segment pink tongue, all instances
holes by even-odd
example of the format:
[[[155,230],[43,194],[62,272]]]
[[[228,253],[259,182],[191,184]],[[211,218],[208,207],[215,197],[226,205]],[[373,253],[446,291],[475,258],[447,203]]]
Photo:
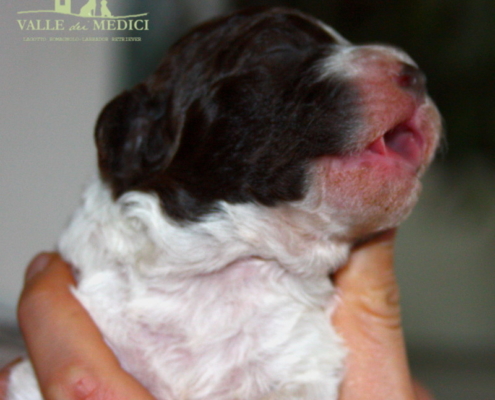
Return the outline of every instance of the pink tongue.
[[[421,145],[419,142],[420,138],[415,135],[411,130],[403,126],[398,126],[375,141],[370,145],[368,149],[373,152],[386,157],[400,157],[416,167],[420,165],[421,161]]]
[[[413,164],[419,164],[421,159],[421,152],[420,145],[414,133],[407,129],[401,128],[397,128],[383,136],[387,147],[401,157]]]

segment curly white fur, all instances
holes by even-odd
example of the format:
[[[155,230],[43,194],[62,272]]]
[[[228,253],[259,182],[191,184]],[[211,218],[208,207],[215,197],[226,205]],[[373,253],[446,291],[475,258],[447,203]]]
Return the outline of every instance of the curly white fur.
[[[59,247],[64,257],[76,267],[80,281],[73,292],[91,314],[124,367],[139,379],[160,399],[220,400],[245,399],[334,399],[342,373],[343,346],[330,324],[331,296],[333,290],[327,274],[347,257],[349,244],[328,242],[328,237],[309,230],[314,223],[301,223],[304,218],[319,219],[317,210],[309,211],[308,200],[281,210],[249,205],[222,204],[222,211],[209,216],[205,221],[184,227],[171,222],[162,212],[157,197],[133,191],[114,202],[108,189],[97,179],[86,191],[83,202],[60,241]],[[9,388],[9,400],[38,399],[34,385],[25,386],[26,379],[33,380],[27,360],[14,371]]]

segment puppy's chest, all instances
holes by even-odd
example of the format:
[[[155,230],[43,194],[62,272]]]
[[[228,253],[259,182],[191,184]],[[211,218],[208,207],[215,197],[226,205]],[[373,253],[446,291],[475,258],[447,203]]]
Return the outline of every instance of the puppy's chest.
[[[116,352],[125,368],[139,378],[158,398],[205,398],[206,393],[220,399],[233,394],[248,398],[268,392],[308,370],[324,373],[335,350],[331,348],[333,334],[329,321],[328,308],[332,291],[330,281],[324,278],[305,281],[296,280],[275,263],[252,259],[238,261],[218,272],[187,278],[146,279],[114,270],[103,271],[82,280],[76,290],[78,296],[101,328],[108,342]]]

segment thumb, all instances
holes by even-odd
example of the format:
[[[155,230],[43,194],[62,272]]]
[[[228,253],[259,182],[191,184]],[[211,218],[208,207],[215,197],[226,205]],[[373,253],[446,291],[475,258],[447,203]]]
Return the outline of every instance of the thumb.
[[[340,297],[340,306],[336,317],[343,317],[345,322],[349,319],[363,319],[366,328],[382,329],[400,329],[400,319],[399,292],[393,267],[395,231],[389,231],[359,246],[352,251],[350,259],[346,266],[337,272],[334,277],[334,282]]]
[[[399,292],[393,268],[393,256],[395,231],[389,231],[356,248],[352,253],[348,264],[335,275],[334,281],[340,297],[333,318],[337,330],[344,340],[349,351],[346,368],[346,377],[342,385],[341,400],[380,399],[408,400],[415,398],[407,360],[401,324],[399,301]]]

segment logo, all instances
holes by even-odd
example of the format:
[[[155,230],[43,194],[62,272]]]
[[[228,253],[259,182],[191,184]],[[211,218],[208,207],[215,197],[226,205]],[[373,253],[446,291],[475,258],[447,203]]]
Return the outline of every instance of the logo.
[[[108,0],[89,0],[76,11],[72,0],[54,0],[54,8],[51,10],[42,10],[20,11],[16,14],[28,17],[24,19],[17,19],[18,25],[21,31],[28,33],[43,32],[46,34],[51,33],[51,37],[41,37],[33,38],[25,37],[23,41],[62,41],[52,34],[60,31],[75,32],[83,33],[107,31],[107,32],[116,31],[135,34],[140,32],[149,30],[149,20],[144,18],[148,13],[118,16],[113,14],[110,6]],[[108,37],[102,37],[96,38],[75,36],[65,37],[66,41],[109,41]],[[140,41],[141,37],[112,37],[111,41]],[[30,14],[39,14],[33,18]],[[56,17],[52,17],[55,13]]]

